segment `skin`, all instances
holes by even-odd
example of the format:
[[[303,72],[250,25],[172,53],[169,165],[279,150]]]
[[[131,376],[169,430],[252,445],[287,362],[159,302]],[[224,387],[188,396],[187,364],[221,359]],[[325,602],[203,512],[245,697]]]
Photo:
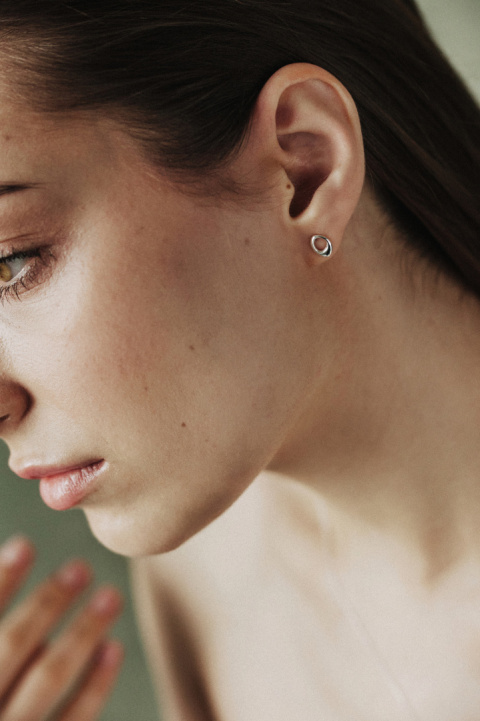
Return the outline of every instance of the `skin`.
[[[324,648],[330,626],[320,619],[314,633],[305,605],[313,601],[322,620],[345,594],[365,628],[364,647],[374,638],[376,670],[365,671],[365,656],[348,630],[353,611],[343,611],[344,657],[329,649],[332,666],[348,657],[351,697],[337,672],[336,703],[320,688],[308,698],[302,719],[317,718],[320,707],[333,719],[372,718],[372,707],[360,708],[365,688],[378,689],[378,657],[388,660],[389,683],[401,687],[402,702],[388,692],[378,705],[378,719],[403,709],[438,721],[446,699],[456,698],[456,717],[468,720],[468,708],[480,705],[480,677],[467,664],[472,645],[480,641],[466,611],[477,603],[480,576],[478,527],[480,315],[479,300],[419,258],[390,223],[365,180],[362,136],[356,107],[347,91],[328,73],[312,65],[292,65],[273,75],[259,96],[248,141],[227,172],[250,191],[240,200],[189,194],[152,168],[123,130],[106,118],[39,116],[7,99],[0,107],[0,152],[3,181],[33,183],[37,186],[0,199],[0,244],[10,249],[14,238],[31,234],[35,244],[48,243],[57,259],[40,283],[0,308],[3,436],[11,449],[11,467],[104,458],[109,466],[82,505],[94,533],[110,549],[133,556],[179,550],[135,567],[147,638],[174,632],[163,616],[160,581],[177,604],[181,624],[198,643],[173,638],[185,660],[201,649],[190,678],[215,700],[220,719],[267,718],[264,699],[277,699],[273,718],[287,720],[290,698],[304,698],[316,684],[300,674],[294,694],[281,680],[296,671],[271,639],[283,637],[284,625],[262,636],[261,607],[275,608],[286,617],[296,643],[295,658],[307,658],[313,636],[316,648]],[[295,604],[275,586],[256,585],[240,573],[251,600],[251,617],[260,620],[230,655],[218,650],[230,627],[220,619],[230,603],[202,602],[212,584],[228,593],[234,581],[212,551],[225,548],[265,579],[283,558],[281,579],[298,592]],[[235,658],[248,660],[253,643],[258,643],[271,663],[263,692],[245,717],[241,681],[237,698],[221,673]],[[167,652],[151,641],[159,676],[167,676],[172,718],[201,720],[217,716],[192,696],[163,659]],[[328,261],[313,254],[308,239],[317,233],[329,235],[335,251]],[[341,591],[334,592],[315,570],[325,557]],[[430,684],[419,683],[427,667]],[[278,509],[266,518],[259,509]],[[220,620],[211,629],[212,612]]]
[[[123,653],[119,642],[105,640],[105,634],[120,612],[121,600],[117,591],[109,587],[100,588],[84,607],[53,641],[49,635],[91,582],[91,569],[82,561],[73,559],[41,583],[29,596],[6,615],[0,625],[0,706],[3,720],[10,721],[21,718],[27,721],[40,721],[56,711],[55,721],[91,721],[98,717],[120,668]],[[13,537],[0,548],[0,611],[4,609],[25,578],[33,563],[34,549],[28,540],[22,537]]]
[[[188,197],[157,175],[120,131],[107,122],[81,123],[75,118],[51,121],[26,114],[20,127],[17,107],[2,107],[4,177],[39,185],[2,199],[3,242],[7,247],[13,237],[31,233],[38,243],[52,243],[51,250],[58,258],[51,277],[1,310],[5,399],[3,413],[10,415],[1,432],[11,449],[11,468],[49,464],[68,465],[91,458],[104,458],[110,465],[96,491],[82,503],[94,533],[110,548],[128,554],[159,552],[176,546],[229,506],[270,460],[287,431],[318,369],[317,348],[310,342],[316,327],[309,306],[312,291],[301,292],[306,268],[313,275],[309,248],[285,238],[280,252],[273,239],[283,237],[284,215],[278,217],[276,197],[266,198],[266,209],[255,204],[239,213],[237,204]],[[285,200],[293,191],[285,176],[282,189]]]

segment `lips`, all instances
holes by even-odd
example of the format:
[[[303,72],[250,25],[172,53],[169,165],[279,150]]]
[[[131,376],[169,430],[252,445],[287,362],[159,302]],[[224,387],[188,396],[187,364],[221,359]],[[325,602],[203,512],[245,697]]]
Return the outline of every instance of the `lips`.
[[[67,510],[77,505],[94,490],[97,477],[107,469],[106,460],[100,459],[67,466],[29,466],[15,471],[20,477],[30,479],[40,479],[40,494],[46,505],[55,510]]]

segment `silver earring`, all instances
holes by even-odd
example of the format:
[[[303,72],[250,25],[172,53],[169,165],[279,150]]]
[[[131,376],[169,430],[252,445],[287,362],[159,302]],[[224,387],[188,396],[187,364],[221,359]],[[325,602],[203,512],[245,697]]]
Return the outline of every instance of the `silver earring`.
[[[330,240],[326,237],[322,235],[315,235],[311,237],[311,246],[315,253],[321,256],[326,258],[330,257],[333,251],[332,244]],[[321,240],[325,242],[325,246],[321,251],[317,246],[317,240]]]

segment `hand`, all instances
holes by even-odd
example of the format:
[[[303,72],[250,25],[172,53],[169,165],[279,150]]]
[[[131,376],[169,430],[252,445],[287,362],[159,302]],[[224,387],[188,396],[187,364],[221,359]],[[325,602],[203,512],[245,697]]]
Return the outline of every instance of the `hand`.
[[[43,721],[59,708],[54,717],[56,721],[92,721],[97,718],[109,694],[120,667],[123,655],[119,642],[106,640],[105,634],[120,612],[122,603],[119,593],[113,588],[107,586],[99,589],[66,628],[52,642],[47,637],[91,580],[91,570],[82,560],[70,562],[35,588],[31,594],[4,617],[0,623],[0,721]],[[0,548],[0,612],[4,609],[9,600],[20,586],[33,563],[34,549],[23,537],[14,537]]]

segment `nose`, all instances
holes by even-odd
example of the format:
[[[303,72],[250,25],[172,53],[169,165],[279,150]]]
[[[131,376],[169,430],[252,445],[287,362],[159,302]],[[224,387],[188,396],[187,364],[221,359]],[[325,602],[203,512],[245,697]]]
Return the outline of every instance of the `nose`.
[[[31,400],[29,395],[25,388],[13,381],[0,376],[0,437],[4,437],[17,427],[27,413],[31,404]]]

